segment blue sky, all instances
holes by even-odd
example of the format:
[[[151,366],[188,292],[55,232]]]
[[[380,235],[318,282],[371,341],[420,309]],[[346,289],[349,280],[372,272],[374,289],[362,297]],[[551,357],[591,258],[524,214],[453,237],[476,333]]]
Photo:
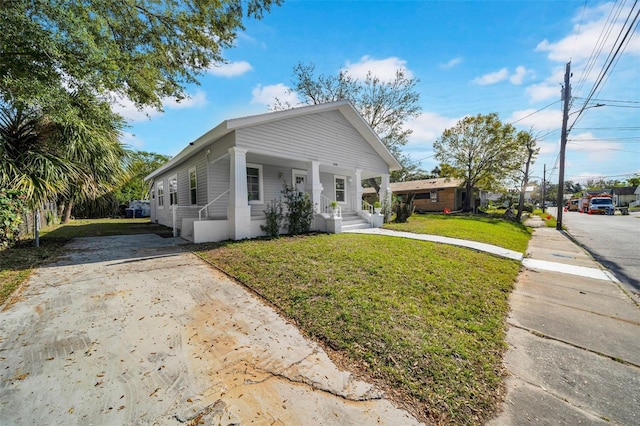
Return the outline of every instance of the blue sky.
[[[152,110],[138,111],[127,102],[121,102],[118,110],[130,123],[123,141],[132,148],[174,156],[191,141],[226,119],[266,112],[275,97],[287,99],[286,90],[291,84],[293,67],[298,63],[313,63],[318,73],[335,74],[342,68],[358,78],[371,71],[382,79],[390,78],[398,67],[420,80],[418,87],[421,96],[422,116],[407,124],[414,132],[404,151],[430,171],[436,164],[431,145],[441,134],[464,116],[497,112],[503,122],[513,122],[518,129],[531,130],[539,137],[540,154],[531,174],[542,177],[543,164],[547,167],[548,179],[557,182],[561,113],[560,91],[566,62],[572,61],[573,98],[572,114],[581,108],[601,71],[627,16],[636,14],[640,6],[631,10],[632,1],[614,3],[590,1],[305,1],[288,0],[261,19],[245,21],[246,30],[238,34],[236,46],[224,53],[227,64],[211,68],[201,79],[201,85],[188,87],[189,98],[179,103],[166,99],[163,114]],[[586,109],[570,133],[567,147],[565,180],[584,181],[589,178],[622,179],[640,171],[640,36],[636,26],[630,39],[607,74],[598,91],[589,105],[600,103],[606,106]]]

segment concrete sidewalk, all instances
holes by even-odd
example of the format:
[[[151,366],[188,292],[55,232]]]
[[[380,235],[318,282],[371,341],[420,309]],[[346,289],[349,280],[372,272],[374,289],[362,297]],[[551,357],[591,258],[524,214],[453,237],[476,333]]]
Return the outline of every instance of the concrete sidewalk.
[[[550,424],[612,424],[635,425],[640,423],[640,308],[621,288],[616,280],[565,234],[554,229],[541,227],[535,229],[523,263],[525,267],[520,274],[510,301],[511,310],[507,340],[509,347],[505,357],[505,365],[509,373],[506,399],[500,415],[488,424],[495,425]]]

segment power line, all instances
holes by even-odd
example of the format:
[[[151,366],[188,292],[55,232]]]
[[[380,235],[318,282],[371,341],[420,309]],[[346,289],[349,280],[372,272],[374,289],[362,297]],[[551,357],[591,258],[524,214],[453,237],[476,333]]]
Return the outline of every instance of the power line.
[[[514,124],[527,118],[546,109],[547,108],[560,102],[562,101],[560,100],[553,102],[525,116],[508,124]]]
[[[620,103],[627,103],[640,104],[640,101],[621,100],[601,99],[591,98],[591,101],[598,102]],[[574,99],[582,100],[583,99],[588,99],[586,98],[578,97],[574,97]]]
[[[625,32],[625,28],[631,17],[638,0],[636,0],[633,5],[623,25],[622,29],[618,35],[610,52],[605,61],[606,64],[600,72],[593,87],[592,88],[577,116],[572,124],[569,128],[569,131],[576,124],[581,117],[587,106],[596,93],[605,79],[614,62],[617,63],[617,58],[623,47],[626,47],[630,38],[631,32],[636,25],[636,21],[640,15],[640,9],[638,10],[631,23]],[[620,39],[622,35],[622,41]]]

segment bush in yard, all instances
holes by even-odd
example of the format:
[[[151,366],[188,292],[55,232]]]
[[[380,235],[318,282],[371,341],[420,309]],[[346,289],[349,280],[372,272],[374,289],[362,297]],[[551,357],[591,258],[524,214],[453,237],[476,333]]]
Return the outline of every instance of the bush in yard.
[[[393,205],[393,210],[396,215],[395,220],[396,223],[403,223],[407,222],[408,218],[413,214],[414,208],[413,201],[415,194],[411,193],[407,195],[407,199],[405,202],[403,198],[399,197],[396,199]]]
[[[297,190],[294,186],[288,186],[285,181],[282,192],[284,196],[287,207],[287,214],[286,216],[288,221],[287,225],[289,235],[295,235],[309,233],[314,219],[314,207],[308,194]]]
[[[260,225],[262,231],[266,232],[269,237],[274,238],[278,238],[282,224],[284,218],[282,201],[273,199],[267,207],[268,208],[264,211],[266,216],[266,225]]]
[[[18,238],[20,229],[20,225],[22,221],[22,214],[26,208],[25,199],[25,194],[19,191],[9,190],[0,190],[0,247],[7,247],[12,245]]]
[[[381,213],[384,217],[384,223],[388,223],[390,221],[393,211],[393,202],[392,197],[383,197],[381,205]]]

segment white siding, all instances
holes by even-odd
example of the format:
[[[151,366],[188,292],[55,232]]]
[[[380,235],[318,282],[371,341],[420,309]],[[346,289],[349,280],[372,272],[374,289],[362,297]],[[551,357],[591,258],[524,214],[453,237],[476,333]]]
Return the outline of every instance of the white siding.
[[[336,164],[340,167],[359,168],[382,174],[388,172],[388,166],[365,140],[338,111],[320,113],[297,117],[237,130],[236,135],[237,146],[252,150],[256,150],[271,155],[289,157],[299,159],[313,159],[331,165]]]

